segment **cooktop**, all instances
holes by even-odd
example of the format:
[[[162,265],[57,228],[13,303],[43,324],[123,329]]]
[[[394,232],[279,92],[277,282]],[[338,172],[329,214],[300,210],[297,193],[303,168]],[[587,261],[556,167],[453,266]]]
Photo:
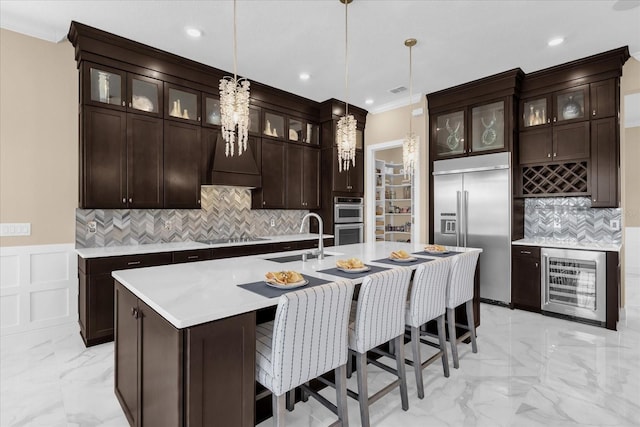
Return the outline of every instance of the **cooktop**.
[[[207,244],[214,244],[235,243],[242,243],[249,242],[264,241],[269,240],[263,238],[248,236],[242,237],[234,237],[224,238],[205,240],[197,240],[197,242]]]

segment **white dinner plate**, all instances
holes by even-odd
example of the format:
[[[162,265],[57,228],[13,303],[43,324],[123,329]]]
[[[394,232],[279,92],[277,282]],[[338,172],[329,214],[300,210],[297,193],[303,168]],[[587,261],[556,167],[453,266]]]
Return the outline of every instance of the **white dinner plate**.
[[[446,250],[442,251],[433,251],[425,250],[426,253],[434,255],[448,254],[451,251]]]
[[[300,281],[291,283],[284,285],[272,282],[266,281],[265,282],[267,285],[275,288],[282,289],[292,289],[301,287],[307,285],[309,282],[306,280],[302,280]]]
[[[360,273],[365,272],[370,270],[370,268],[369,266],[365,266],[360,268],[347,269],[339,267],[335,267],[338,269],[336,270],[342,271],[348,273]]]
[[[388,258],[391,260],[395,262],[403,263],[416,261],[418,259],[414,257],[409,257],[407,258],[400,259],[394,258]]]

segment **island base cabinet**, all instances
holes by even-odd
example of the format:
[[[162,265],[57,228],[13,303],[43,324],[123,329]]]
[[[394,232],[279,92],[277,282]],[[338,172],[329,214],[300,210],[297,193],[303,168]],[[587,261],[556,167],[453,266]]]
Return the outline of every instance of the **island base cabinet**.
[[[114,297],[115,307],[115,393],[130,425],[134,427],[161,427],[254,426],[255,375],[255,336],[256,314],[252,312],[183,329],[176,328],[122,285],[116,281]]]
[[[254,425],[255,365],[255,330],[256,320],[255,311],[189,328],[186,333],[186,382],[185,386],[186,400],[185,425],[191,427],[204,427],[217,425],[247,427]]]
[[[115,393],[131,426],[164,427],[174,427],[182,425],[183,343],[183,331],[175,328],[162,317],[136,297],[119,283],[115,285]]]

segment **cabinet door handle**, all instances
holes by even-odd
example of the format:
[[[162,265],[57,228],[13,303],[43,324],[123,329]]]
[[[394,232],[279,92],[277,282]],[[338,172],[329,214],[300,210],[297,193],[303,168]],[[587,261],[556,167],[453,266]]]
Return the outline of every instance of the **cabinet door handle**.
[[[197,121],[200,122],[201,121],[201,117],[199,116],[198,115]]]
[[[128,106],[129,106],[130,109],[132,107],[132,103],[130,101]]]
[[[197,255],[191,255],[193,256],[188,256],[187,259],[197,259],[200,257]]]
[[[129,198],[129,203],[132,203],[133,199],[132,201],[132,198]]]
[[[139,317],[139,310],[137,308],[133,307],[131,309],[131,315],[136,319],[140,318]]]
[[[592,112],[592,115],[595,116],[596,116],[596,112],[595,108]]]
[[[265,205],[266,205],[266,201],[263,201],[262,204]]]
[[[520,250],[521,254],[526,254],[530,255],[532,253],[529,251],[521,250],[521,252]]]
[[[547,123],[550,123],[551,121],[552,120],[548,118],[547,121]]]
[[[535,264],[536,269],[537,268],[539,267],[539,263],[537,261]]]
[[[593,202],[596,202],[596,199],[594,197]]]
[[[126,106],[125,101],[122,101],[122,106]]]
[[[199,205],[201,204],[201,200],[199,198],[197,201],[198,206]]]
[[[549,152],[547,156],[549,159],[551,156],[551,155]]]
[[[122,203],[126,203],[126,198],[123,197],[122,202]]]
[[[557,119],[555,116],[553,119],[554,124],[556,121],[557,123]]]
[[[553,155],[554,159],[557,155],[557,153],[554,152]]]
[[[132,262],[128,262],[127,265],[131,266],[133,265],[137,265],[141,264],[141,261],[130,261]]]

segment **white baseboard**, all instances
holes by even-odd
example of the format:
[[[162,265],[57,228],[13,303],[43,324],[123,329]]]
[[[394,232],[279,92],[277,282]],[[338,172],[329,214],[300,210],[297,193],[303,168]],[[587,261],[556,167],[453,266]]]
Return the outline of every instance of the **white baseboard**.
[[[624,249],[625,257],[624,261],[626,274],[633,274],[640,275],[640,227],[625,227],[624,230],[625,235],[624,244]]]
[[[78,321],[78,294],[77,261],[74,244],[57,244],[52,245],[0,247],[0,335],[25,332]]]

